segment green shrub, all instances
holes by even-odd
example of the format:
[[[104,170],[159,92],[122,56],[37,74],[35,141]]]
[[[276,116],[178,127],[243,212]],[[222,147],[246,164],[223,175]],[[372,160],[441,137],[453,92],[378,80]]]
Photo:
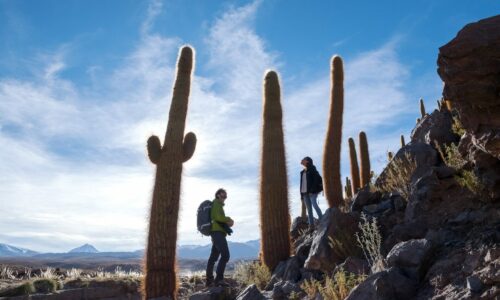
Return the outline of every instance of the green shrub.
[[[34,286],[37,293],[44,293],[42,294],[52,293],[56,291],[58,286],[58,283],[53,279],[48,279],[44,278],[42,279],[38,279],[33,282],[33,286]]]
[[[28,281],[16,287],[10,288],[0,292],[0,297],[11,297],[25,295],[31,294],[35,293],[35,286],[34,288],[32,281]]]
[[[465,132],[465,130],[463,127],[463,126],[458,118],[459,117],[454,116],[453,119],[452,128],[452,132],[460,136],[463,136]]]
[[[366,275],[357,275],[352,273],[346,272],[341,269],[331,276],[327,276],[325,279],[324,285],[320,291],[323,299],[340,300],[345,299],[349,294],[352,289],[365,280]]]

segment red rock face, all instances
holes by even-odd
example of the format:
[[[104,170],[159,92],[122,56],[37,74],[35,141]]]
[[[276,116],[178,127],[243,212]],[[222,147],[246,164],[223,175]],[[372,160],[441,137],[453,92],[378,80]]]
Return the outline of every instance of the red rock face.
[[[445,84],[443,92],[444,98],[451,101],[452,105],[458,112],[461,121],[464,127],[473,137],[472,141],[477,147],[500,160],[500,15],[469,24],[462,29],[453,40],[439,49],[438,64],[438,72]]]

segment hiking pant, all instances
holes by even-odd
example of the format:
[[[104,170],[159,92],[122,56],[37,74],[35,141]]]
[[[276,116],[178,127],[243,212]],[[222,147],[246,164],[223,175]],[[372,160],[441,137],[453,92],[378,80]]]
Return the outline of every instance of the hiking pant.
[[[220,257],[217,267],[216,272],[216,276],[215,281],[224,279],[224,273],[226,265],[230,257],[228,246],[225,233],[217,231],[211,232],[212,246],[210,256],[208,260],[206,272],[206,277],[208,281],[213,279],[213,271],[215,263]]]
[[[321,209],[319,207],[317,202],[317,198],[318,194],[316,193],[304,193],[302,194],[303,198],[303,202],[304,201],[307,208],[308,214],[308,219],[309,225],[314,225],[313,208],[313,206],[318,216],[318,219],[321,219],[322,215]]]

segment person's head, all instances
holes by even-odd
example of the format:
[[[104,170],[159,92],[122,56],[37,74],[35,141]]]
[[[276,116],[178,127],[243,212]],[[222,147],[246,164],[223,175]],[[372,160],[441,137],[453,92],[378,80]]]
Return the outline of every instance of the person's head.
[[[308,167],[313,165],[313,160],[309,157],[307,156],[305,157],[301,160],[301,164],[305,167],[307,168]]]
[[[224,188],[220,188],[216,191],[215,196],[215,198],[223,201],[227,198],[227,194],[226,190],[222,189]]]

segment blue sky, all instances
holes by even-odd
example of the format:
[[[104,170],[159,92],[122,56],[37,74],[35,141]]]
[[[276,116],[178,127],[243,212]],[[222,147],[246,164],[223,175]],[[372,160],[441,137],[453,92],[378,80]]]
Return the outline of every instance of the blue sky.
[[[205,244],[210,242],[195,231],[195,210],[200,201],[211,197],[217,188],[226,187],[229,197],[225,212],[236,220],[233,242],[259,238],[258,183],[263,74],[268,68],[277,70],[281,79],[291,210],[294,217],[299,211],[298,178],[300,158],[310,155],[320,168],[329,101],[329,60],[334,53],[343,56],[345,68],[345,104],[343,134],[342,176],[349,176],[346,138],[367,131],[373,169],[379,173],[386,162],[386,152],[398,150],[400,133],[408,139],[419,113],[418,98],[424,98],[428,111],[434,109],[442,91],[442,83],[436,72],[438,48],[451,40],[464,25],[499,13],[500,3],[492,0],[400,1],[308,1],[271,0],[267,1],[117,1],[24,1],[0,0],[0,185],[0,242],[41,251],[61,252],[89,242],[101,250],[136,250],[144,247],[154,171],[145,151],[146,140],[152,134],[164,137],[178,48],[186,43],[196,48],[196,63],[186,129],[197,133],[198,146],[192,159],[184,165],[183,189],[179,227],[179,244]],[[325,197],[319,196],[320,207],[326,208]]]

